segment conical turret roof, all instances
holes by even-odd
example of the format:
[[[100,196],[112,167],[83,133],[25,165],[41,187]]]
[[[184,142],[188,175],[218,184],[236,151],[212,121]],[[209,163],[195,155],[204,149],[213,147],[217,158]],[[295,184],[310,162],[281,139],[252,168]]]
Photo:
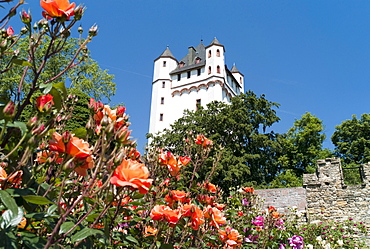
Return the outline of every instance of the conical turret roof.
[[[240,73],[238,69],[236,68],[235,64],[234,64],[231,70],[232,73]]]
[[[177,59],[173,56],[173,55],[168,46],[167,46],[163,53],[156,59],[154,60],[158,60],[159,58],[168,57],[166,58],[171,58],[175,60]]]

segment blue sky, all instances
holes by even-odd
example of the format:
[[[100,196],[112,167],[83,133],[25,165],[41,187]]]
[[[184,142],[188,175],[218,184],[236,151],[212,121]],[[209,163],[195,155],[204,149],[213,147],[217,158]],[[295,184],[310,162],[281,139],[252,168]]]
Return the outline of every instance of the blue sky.
[[[112,0],[76,1],[77,5],[82,3],[88,7],[81,23],[86,30],[95,23],[99,26],[99,34],[89,46],[93,58],[99,62],[100,66],[116,76],[117,92],[111,103],[124,103],[131,118],[132,136],[138,139],[138,148],[142,153],[146,142],[145,135],[148,131],[153,67],[153,62],[168,46],[176,58],[180,59],[186,55],[188,46],[196,46],[202,41],[207,46],[215,36],[225,47],[226,62],[229,68],[235,63],[237,67],[245,76],[245,89],[254,91],[258,95],[265,94],[267,99],[280,104],[277,114],[282,120],[271,128],[276,132],[283,133],[293,126],[294,119],[298,119],[307,111],[324,121],[326,138],[324,147],[333,148],[330,139],[336,126],[354,114],[358,116],[369,112],[370,69],[370,1],[316,0],[275,1],[255,0],[189,0],[185,1],[171,0],[138,0],[134,1]],[[24,6],[25,9],[31,8],[34,20],[41,18],[41,9],[38,5],[38,1],[28,0],[29,4]]]

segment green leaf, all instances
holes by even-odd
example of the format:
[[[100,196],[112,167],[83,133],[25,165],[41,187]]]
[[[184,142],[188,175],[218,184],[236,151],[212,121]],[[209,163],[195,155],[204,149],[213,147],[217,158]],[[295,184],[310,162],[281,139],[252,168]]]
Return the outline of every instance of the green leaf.
[[[46,241],[41,237],[38,237],[36,234],[25,231],[24,231],[20,233],[22,240],[27,247],[27,248],[31,249],[35,249],[42,248],[46,245]]]
[[[28,66],[32,67],[32,64],[26,60],[22,59],[12,58],[11,62],[18,65],[23,66]]]
[[[0,190],[0,199],[5,206],[16,216],[18,215],[18,207],[14,199],[4,190]]]
[[[68,221],[70,222],[66,222],[62,224],[60,229],[59,234],[63,234],[70,230],[75,224],[76,223],[72,222]],[[74,229],[75,230],[77,227]]]
[[[86,137],[87,131],[85,128],[77,128],[73,130],[72,133],[75,134],[76,137],[83,139]]]
[[[142,194],[138,192],[136,192],[132,197],[132,199],[140,199],[144,197],[144,194]]]
[[[0,220],[0,227],[3,229],[13,226],[17,226],[22,220],[23,216],[23,212],[21,208],[17,207],[17,212],[13,212],[9,209],[7,210],[1,215]]]
[[[67,90],[65,86],[64,82],[58,82],[60,83],[53,84],[53,87],[58,90],[62,91],[64,100],[66,97],[67,99]]]
[[[43,94],[45,94],[49,93],[53,86],[52,83],[49,83],[47,84],[42,83],[38,86],[42,89],[45,89],[41,92],[43,92]]]
[[[96,235],[99,234],[103,235],[103,232],[99,230],[95,229],[91,229],[86,227],[86,228],[83,229],[79,231],[71,237],[72,244],[78,241],[82,240],[90,236]]]
[[[20,129],[22,134],[22,135],[27,132],[27,127],[25,123],[19,121],[15,121],[12,123],[7,123],[7,127],[15,127]],[[0,125],[4,124],[5,120],[0,120]]]
[[[49,92],[53,97],[54,106],[59,110],[62,108],[62,99],[60,94],[58,90],[55,89],[57,88],[52,87]]]
[[[41,196],[31,195],[25,195],[27,196],[22,196],[23,199],[28,202],[31,203],[39,205],[53,204],[53,202],[52,202],[45,197]]]
[[[129,235],[125,237],[125,239],[136,244],[140,243],[132,236]]]

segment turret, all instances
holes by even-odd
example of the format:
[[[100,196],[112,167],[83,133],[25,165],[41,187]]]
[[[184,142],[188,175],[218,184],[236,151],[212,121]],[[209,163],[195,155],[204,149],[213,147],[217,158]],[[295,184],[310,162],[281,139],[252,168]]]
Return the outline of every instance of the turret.
[[[241,88],[242,89],[240,89],[243,94],[244,92],[244,75],[236,68],[235,64],[234,64],[231,70],[231,72],[232,74],[239,84]]]

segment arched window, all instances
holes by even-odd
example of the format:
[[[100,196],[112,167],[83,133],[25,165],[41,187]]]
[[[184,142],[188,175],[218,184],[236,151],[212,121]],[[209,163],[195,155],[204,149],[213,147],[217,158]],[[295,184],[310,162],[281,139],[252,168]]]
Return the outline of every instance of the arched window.
[[[220,74],[221,72],[219,64],[217,67],[217,73]]]
[[[161,97],[161,103],[163,106],[164,102],[164,97]]]
[[[159,119],[159,121],[163,121],[163,114],[161,112]]]
[[[166,67],[166,61],[163,61],[163,67]]]
[[[208,53],[208,58],[210,58],[212,54],[210,49]]]
[[[221,50],[217,49],[216,54],[217,57],[220,57],[220,51]]]
[[[208,69],[208,74],[211,74],[211,66],[209,66]]]
[[[165,82],[163,80],[162,84],[162,88],[165,88]]]
[[[242,79],[242,77],[240,77],[240,84],[243,84]]]

